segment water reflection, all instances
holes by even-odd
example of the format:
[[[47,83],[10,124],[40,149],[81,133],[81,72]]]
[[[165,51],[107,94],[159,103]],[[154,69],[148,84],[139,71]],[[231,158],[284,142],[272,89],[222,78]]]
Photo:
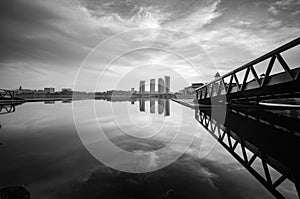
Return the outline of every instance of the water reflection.
[[[169,99],[155,98],[139,98],[139,108],[141,112],[145,112],[145,101],[150,101],[149,106],[150,104],[150,112],[151,114],[155,114],[156,104],[157,104],[157,108],[158,114],[164,114],[165,117],[170,116],[170,101]],[[156,102],[157,100],[157,103]]]
[[[70,98],[66,99],[62,99],[62,103],[72,103],[73,100]]]
[[[53,100],[48,100],[43,102],[45,103],[43,104],[55,104],[55,101]]]
[[[271,198],[263,188],[239,167],[235,168],[235,162],[219,148],[211,152],[212,157],[222,157],[216,161],[202,158],[200,160],[193,146],[182,157],[172,164],[160,170],[143,174],[133,174],[114,170],[100,163],[86,150],[78,136],[74,123],[71,104],[56,103],[49,105],[41,103],[27,103],[16,109],[17,114],[8,114],[1,116],[1,121],[6,125],[1,130],[0,138],[5,141],[5,146],[0,152],[0,187],[27,184],[27,188],[31,193],[32,199],[47,198],[51,199],[104,198],[186,198],[192,197],[197,198],[215,198],[215,196],[225,195],[229,198],[257,197],[266,198]],[[180,151],[183,144],[194,130],[200,126],[194,118],[194,110],[184,108],[180,105],[173,103],[168,100],[163,103],[156,100],[144,101],[146,112],[140,112],[139,100],[122,103],[113,103],[102,101],[94,101],[98,117],[96,119],[100,121],[101,125],[117,145],[129,151],[154,151],[166,145],[178,133],[181,138],[176,144],[168,148],[160,159],[155,156],[149,157],[143,166],[158,166]],[[88,101],[74,101],[79,105],[80,119],[84,125],[85,133],[97,132],[97,126],[93,125],[94,117],[86,117]],[[164,134],[148,140],[135,139],[120,134],[120,128],[136,135],[152,133],[154,126],[162,123],[166,124]],[[154,125],[144,128],[138,128],[128,122],[125,113],[132,112],[133,120],[143,125],[145,120],[149,119],[146,113],[148,109]],[[119,126],[115,125],[111,108],[112,103],[120,120]],[[162,115],[151,113],[158,113],[159,102],[163,106],[164,115],[171,115],[168,117],[161,117]],[[120,154],[110,156],[114,162],[123,158]],[[202,129],[198,133],[200,140],[208,133]],[[182,186],[182,182],[188,182],[190,186]],[[182,116],[185,121],[181,122],[178,116]],[[239,187],[232,191],[231,187]],[[96,144],[98,140],[91,140]]]
[[[145,99],[143,98],[139,98],[139,106],[140,112],[145,112]]]
[[[176,133],[180,130],[181,114],[174,115],[174,118],[165,118],[170,115],[170,100],[166,99],[152,98],[136,98],[131,100],[121,99],[114,102],[123,102],[121,103],[111,103],[112,110],[114,115],[113,119],[115,123],[121,131],[118,134],[117,138],[111,136],[112,130],[103,130],[104,134],[110,139],[110,141],[120,148],[130,152],[139,150],[150,151],[158,150],[165,146],[165,144],[171,141]],[[100,126],[107,126],[107,119],[103,120],[99,119]],[[162,136],[163,136],[165,141],[161,142]],[[101,110],[96,107],[96,112]],[[157,141],[157,137],[160,137],[159,142]],[[177,124],[176,128],[173,124]],[[125,142],[126,146],[122,146]],[[160,115],[165,116],[165,117],[160,117]],[[182,108],[180,105],[178,108]],[[121,138],[122,142],[119,142]]]
[[[158,113],[161,114],[164,112],[164,101],[160,99],[158,101]]]
[[[214,137],[218,140],[229,153],[234,157],[276,197],[281,199],[282,195],[276,188],[286,179],[289,181],[288,188],[282,185],[283,192],[290,198],[296,197],[295,190],[291,192],[287,191],[293,183],[300,183],[300,178],[298,171],[300,164],[297,158],[291,156],[292,153],[300,150],[300,131],[299,120],[295,115],[299,115],[299,110],[290,111],[293,115],[288,116],[282,114],[278,114],[278,110],[268,110],[248,108],[229,108],[226,112],[225,122],[221,116],[223,111],[221,107],[216,109],[213,116],[211,108],[195,109],[195,119]],[[280,181],[276,182],[271,180],[271,178],[280,178],[277,176],[281,176]],[[262,166],[258,162],[262,161]],[[270,168],[273,168],[271,173]]]
[[[16,106],[23,104],[21,103],[2,103],[4,104],[0,104],[0,115],[3,115],[12,113],[16,111]],[[0,142],[0,147],[4,145],[2,144],[4,143]],[[0,125],[0,131],[2,127],[2,126],[1,122]]]
[[[165,105],[164,103],[165,110],[164,108],[165,112],[164,111],[165,115],[165,116],[169,116],[170,114],[170,100],[165,100]]]
[[[17,103],[10,103],[8,104],[0,104],[0,114],[7,114],[12,113],[16,111],[16,106],[20,105],[22,103],[15,104]]]
[[[150,98],[150,113],[154,114],[155,112],[155,99]]]

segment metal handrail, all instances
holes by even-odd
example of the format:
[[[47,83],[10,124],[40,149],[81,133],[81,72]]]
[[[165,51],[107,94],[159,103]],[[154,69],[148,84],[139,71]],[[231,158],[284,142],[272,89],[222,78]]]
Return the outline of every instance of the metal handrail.
[[[254,60],[238,68],[233,70],[218,78],[196,89],[196,91],[197,91],[223,79],[227,77],[254,65],[261,62],[266,60],[266,59],[270,58],[275,55],[283,52],[296,46],[300,44],[300,37],[299,37],[295,39],[282,46],[279,47],[266,54],[261,56]]]

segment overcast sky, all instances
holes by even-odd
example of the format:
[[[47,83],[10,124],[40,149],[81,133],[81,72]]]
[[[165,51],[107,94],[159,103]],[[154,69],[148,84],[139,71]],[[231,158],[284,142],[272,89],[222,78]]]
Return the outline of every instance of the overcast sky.
[[[206,81],[211,79],[216,71],[223,74],[293,39],[300,36],[300,1],[294,0],[263,1],[251,0],[148,0],[6,0],[1,0],[0,5],[0,88],[17,88],[20,84],[24,88],[42,88],[52,86],[58,89],[65,87],[72,87],[78,70],[83,61],[92,50],[97,47],[83,65],[87,67],[82,76],[78,89],[89,90],[95,89],[96,80],[88,75],[99,77],[105,71],[99,89],[128,89],[138,86],[139,79],[156,78],[165,75],[171,75],[171,90],[177,90],[193,82]],[[115,34],[119,34],[108,41],[106,40]],[[197,68],[192,68],[190,62]],[[156,27],[161,30],[154,31]],[[137,48],[144,48],[139,50],[133,50]],[[110,62],[110,67],[105,70]]]

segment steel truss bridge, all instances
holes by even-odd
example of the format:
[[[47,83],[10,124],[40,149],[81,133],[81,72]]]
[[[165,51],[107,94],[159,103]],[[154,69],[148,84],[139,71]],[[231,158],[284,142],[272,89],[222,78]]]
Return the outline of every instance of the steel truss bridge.
[[[3,89],[0,89],[0,100],[13,100],[15,97],[15,91]]]
[[[293,49],[300,44],[300,37],[224,75],[219,78],[204,85],[196,89],[196,104],[192,105],[181,101],[174,100],[187,107],[195,109],[195,118],[235,159],[239,162],[268,190],[277,198],[283,199],[289,197],[284,194],[280,188],[285,181],[290,181],[290,183],[295,185],[298,198],[300,193],[300,164],[299,157],[294,155],[300,152],[300,106],[293,106],[277,107],[276,110],[272,107],[261,106],[259,102],[263,100],[285,100],[288,98],[299,98],[300,94],[300,66],[293,67],[288,64],[283,56],[284,52]],[[277,72],[271,73],[275,66],[276,61],[282,72]]]
[[[238,102],[247,101],[245,102],[253,101],[257,101],[265,99],[269,99],[300,96],[300,67],[292,69],[287,63],[281,54],[284,52],[289,50],[300,44],[300,37],[264,55],[232,71],[211,82],[208,83],[203,86],[196,89],[196,98],[200,104],[208,104],[222,102],[230,102],[234,101]],[[278,61],[284,72],[282,72],[270,75],[276,61]],[[256,70],[265,68],[264,73],[259,74]],[[265,66],[260,66],[260,64],[265,64]]]

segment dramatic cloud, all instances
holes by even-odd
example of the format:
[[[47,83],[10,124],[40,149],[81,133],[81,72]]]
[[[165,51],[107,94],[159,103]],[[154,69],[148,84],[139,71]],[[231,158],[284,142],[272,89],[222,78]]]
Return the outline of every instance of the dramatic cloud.
[[[207,160],[198,160],[189,155],[185,155],[177,161],[177,162],[162,170],[150,173],[140,174],[132,174],[120,172],[101,166],[94,171],[86,178],[82,182],[72,183],[55,192],[54,198],[82,198],[86,197],[91,198],[98,198],[100,197],[109,198],[191,198],[189,197],[198,198],[250,198],[272,198],[272,196],[264,190],[257,187],[256,181],[249,176],[244,174],[245,171],[228,171],[228,165],[220,164]],[[234,186],[234,191],[231,190]]]
[[[118,69],[112,69],[106,74],[114,76],[125,68],[132,68],[138,65],[153,63],[171,67],[182,75],[186,80],[183,86],[195,81],[206,81],[212,78],[213,74],[217,71],[224,73],[299,36],[300,31],[299,14],[300,3],[296,0],[261,1],[209,0],[200,1],[194,0],[181,1],[177,0],[129,0],[125,1],[117,0],[66,0],[60,1],[12,0],[8,2],[0,2],[0,21],[1,25],[0,34],[0,61],[1,87],[11,88],[20,86],[36,88],[38,87],[53,86],[57,88],[72,86],[77,71],[83,60],[94,47],[114,35],[142,28],[158,28],[178,32],[171,34],[154,29],[146,34],[139,32],[131,32],[129,37],[120,37],[108,45],[97,49],[93,60],[89,60],[89,73],[100,74],[105,68],[107,62],[119,56],[120,49],[124,49],[134,46],[141,46],[152,43],[158,46],[183,54],[185,59],[192,62],[205,78],[190,75],[193,69],[185,70],[190,65],[181,60],[173,60],[164,52],[150,53],[145,51],[132,53],[118,62]],[[205,56],[194,49],[196,44],[203,48],[212,62]],[[85,84],[80,88],[88,90],[91,83],[87,74]],[[112,89],[108,84],[102,89]],[[173,90],[181,89],[177,86],[173,86]],[[127,84],[128,89],[134,85]],[[118,81],[117,77],[111,81]]]

